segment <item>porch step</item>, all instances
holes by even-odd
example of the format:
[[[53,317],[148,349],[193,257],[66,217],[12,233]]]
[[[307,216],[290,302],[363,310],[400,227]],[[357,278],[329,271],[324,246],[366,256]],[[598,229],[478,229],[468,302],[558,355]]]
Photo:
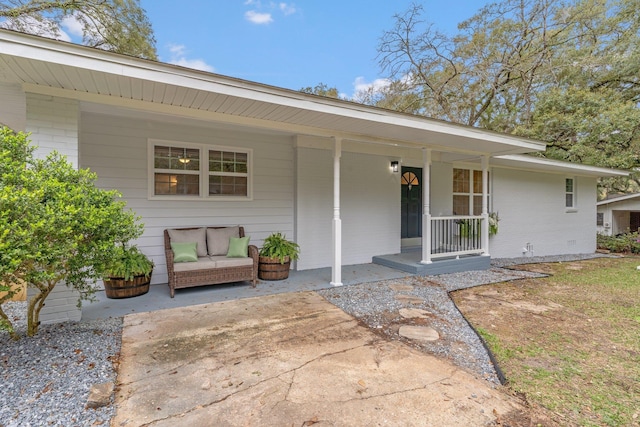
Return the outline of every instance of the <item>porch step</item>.
[[[425,276],[452,273],[477,270],[486,270],[490,268],[490,256],[473,255],[457,258],[444,258],[435,260],[430,264],[420,264],[421,252],[412,250],[398,254],[394,254],[378,256],[373,257],[372,262],[376,264],[407,272],[412,274]]]

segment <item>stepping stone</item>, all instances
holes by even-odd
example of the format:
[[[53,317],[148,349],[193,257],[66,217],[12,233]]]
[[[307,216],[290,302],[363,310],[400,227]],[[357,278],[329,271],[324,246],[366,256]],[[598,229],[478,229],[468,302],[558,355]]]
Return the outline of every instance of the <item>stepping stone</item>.
[[[400,308],[399,313],[402,317],[406,319],[415,318],[427,318],[431,313],[427,311],[422,309],[412,308]]]
[[[397,292],[406,292],[411,291],[415,288],[411,285],[403,284],[392,284],[388,286],[390,287],[389,288]]]
[[[440,338],[439,334],[435,329],[428,327],[420,326],[416,326],[404,325],[399,328],[399,335],[406,338],[414,340],[423,341],[436,341]]]
[[[85,408],[95,409],[107,406],[111,403],[111,396],[113,392],[114,386],[114,382],[109,382],[105,383],[96,384],[92,385],[89,394],[86,404]]]
[[[397,301],[408,304],[420,304],[424,303],[424,299],[413,296],[408,295],[404,295],[400,294],[402,295],[398,295],[395,297]]]

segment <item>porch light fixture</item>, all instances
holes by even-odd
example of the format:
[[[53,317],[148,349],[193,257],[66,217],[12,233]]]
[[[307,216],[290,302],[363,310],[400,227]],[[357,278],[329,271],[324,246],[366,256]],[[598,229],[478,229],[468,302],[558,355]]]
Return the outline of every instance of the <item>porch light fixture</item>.
[[[390,166],[393,173],[398,173],[399,170],[398,165],[399,167],[399,162],[397,161],[391,161]]]

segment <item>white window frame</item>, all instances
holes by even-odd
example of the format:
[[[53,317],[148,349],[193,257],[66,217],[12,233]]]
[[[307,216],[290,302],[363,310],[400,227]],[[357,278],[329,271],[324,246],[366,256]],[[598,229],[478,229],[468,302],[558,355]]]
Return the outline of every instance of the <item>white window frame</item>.
[[[154,139],[148,139],[148,151],[147,155],[148,163],[148,200],[178,200],[201,201],[249,201],[253,200],[253,149],[245,148],[229,146],[200,144],[166,140]],[[199,195],[155,195],[155,173],[159,171],[164,172],[168,170],[155,168],[155,146],[167,146],[181,148],[198,149],[200,153],[199,186]],[[209,151],[223,151],[247,154],[247,196],[215,195],[209,195],[209,177],[216,175],[244,176],[244,174],[232,173],[214,173],[209,171]]]
[[[469,213],[456,213],[456,215],[461,215],[465,216],[469,215],[473,217],[475,204],[474,203],[475,197],[479,197],[482,198],[482,192],[478,193],[474,192],[474,172],[482,172],[482,170],[477,168],[460,166],[453,165],[452,174],[455,169],[465,170],[469,171],[469,193],[463,192],[452,192],[452,205],[453,203],[453,196],[464,196],[468,197],[469,201]],[[493,174],[491,170],[489,170],[489,178],[487,187],[488,191],[487,195],[487,206],[489,211],[491,211],[491,207],[492,197],[491,199],[492,190],[491,192]]]
[[[564,183],[565,205],[566,212],[571,213],[578,211],[577,188],[577,179],[574,177],[565,177]],[[572,183],[572,192],[567,191],[567,184],[570,179]],[[567,196],[571,195],[571,201],[572,205],[567,207]]]

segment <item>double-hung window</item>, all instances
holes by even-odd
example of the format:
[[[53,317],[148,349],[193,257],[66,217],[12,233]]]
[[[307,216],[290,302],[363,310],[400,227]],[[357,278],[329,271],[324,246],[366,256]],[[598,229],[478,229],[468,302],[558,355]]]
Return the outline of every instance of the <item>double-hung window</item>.
[[[454,167],[453,172],[453,211],[454,215],[482,215],[482,197],[483,181],[482,183],[483,174],[481,170],[459,169]]]
[[[149,140],[150,172],[150,197],[168,199],[173,198],[218,199],[240,200],[251,198],[251,171],[252,151],[248,149],[191,144],[184,144],[176,142]]]
[[[568,211],[575,211],[577,208],[576,201],[576,197],[575,178],[565,178],[565,206]]]

